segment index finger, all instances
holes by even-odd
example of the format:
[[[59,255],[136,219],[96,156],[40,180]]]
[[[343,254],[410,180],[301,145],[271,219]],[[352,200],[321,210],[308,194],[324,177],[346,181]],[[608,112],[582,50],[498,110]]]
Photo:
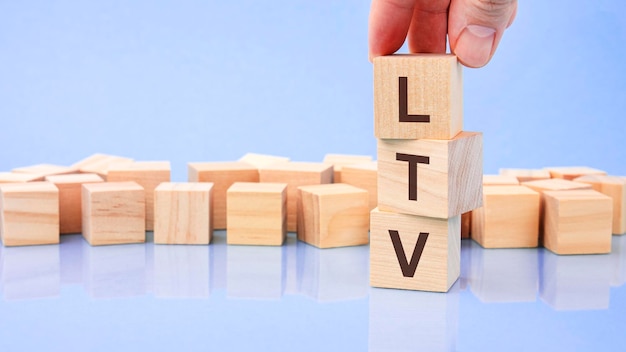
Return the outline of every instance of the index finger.
[[[369,57],[371,61],[373,57],[391,54],[397,51],[403,44],[408,32],[411,22],[416,0],[372,0],[369,21]]]

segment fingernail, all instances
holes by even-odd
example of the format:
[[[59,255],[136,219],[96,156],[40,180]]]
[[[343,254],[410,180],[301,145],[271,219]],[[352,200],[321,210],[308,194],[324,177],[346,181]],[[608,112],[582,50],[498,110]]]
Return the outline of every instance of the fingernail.
[[[496,31],[495,29],[479,25],[468,25],[462,32],[457,41],[455,49],[455,53],[461,62],[467,66],[472,67],[482,67],[489,61],[492,52]]]

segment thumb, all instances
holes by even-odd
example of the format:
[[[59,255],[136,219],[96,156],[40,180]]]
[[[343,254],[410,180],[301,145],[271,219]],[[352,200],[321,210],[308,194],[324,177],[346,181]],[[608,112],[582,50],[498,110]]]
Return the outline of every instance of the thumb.
[[[517,8],[517,0],[452,0],[449,11],[448,32],[450,46],[451,50],[465,66],[477,68],[486,65],[493,55],[505,30],[512,22],[515,16]]]

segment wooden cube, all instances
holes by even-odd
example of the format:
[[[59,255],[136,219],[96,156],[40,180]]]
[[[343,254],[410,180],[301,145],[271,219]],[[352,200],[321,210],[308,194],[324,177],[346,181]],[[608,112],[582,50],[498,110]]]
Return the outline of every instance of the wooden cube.
[[[119,156],[103,154],[94,154],[73,164],[72,167],[76,169],[82,173],[93,173],[97,174],[106,180],[107,178],[109,167],[113,165],[128,164],[132,163],[134,159]]]
[[[411,54],[383,56],[374,58],[374,104],[375,134],[376,138],[395,139],[451,139],[461,131],[463,126],[462,67],[455,55],[445,54]]]
[[[212,183],[177,183],[163,182],[154,190],[155,207],[154,242],[158,244],[201,244],[208,245],[211,241],[213,231],[210,218],[211,208]]]
[[[80,233],[82,230],[82,207],[81,202],[82,184],[87,183],[105,182],[102,178],[96,174],[74,174],[47,176],[45,181],[55,184],[59,191],[60,234]]]
[[[549,171],[544,169],[518,169],[504,168],[499,170],[499,174],[505,176],[513,176],[517,178],[520,183],[523,182],[541,180],[550,179],[551,177]]]
[[[626,233],[626,178],[616,176],[594,175],[587,175],[574,179],[575,182],[590,184],[594,190],[598,191],[612,198],[613,202],[613,219],[612,230],[613,234],[622,234]]]
[[[345,166],[355,164],[360,164],[372,161],[372,157],[364,155],[356,155],[334,154],[326,154],[323,161],[325,163],[332,164],[334,171],[333,179],[333,183],[342,183],[342,176],[342,168]]]
[[[544,191],[545,211],[544,246],[556,254],[586,254],[609,253],[611,249],[612,211],[612,199],[594,190],[571,190],[569,191]]]
[[[38,164],[36,165],[28,166],[24,167],[16,168],[11,171],[14,173],[18,173],[29,174],[34,177],[33,181],[44,181],[45,177],[52,175],[69,174],[76,173],[78,169],[71,167],[49,164]]]
[[[484,186],[483,193],[483,207],[472,211],[472,238],[484,248],[512,248],[537,247],[538,243],[540,194],[524,186]]]
[[[20,183],[31,182],[36,181],[41,179],[40,175],[29,174],[25,173],[4,172],[0,172],[0,183]]]
[[[343,166],[341,176],[342,183],[348,184],[368,191],[369,199],[369,205],[371,211],[378,206],[378,185],[377,181],[378,173],[378,164],[375,160],[370,162]]]
[[[508,175],[483,175],[483,186],[488,186],[508,185],[506,186],[515,185],[519,185],[519,181],[516,176]]]
[[[169,161],[142,161],[144,162],[118,163],[109,166],[107,178],[107,182],[116,182],[133,181],[142,186],[145,192],[145,202],[146,206],[145,219],[146,222],[145,227],[145,231],[152,231],[154,227],[154,190],[161,182],[170,182],[170,173],[171,167]]]
[[[91,246],[102,245],[132,243],[140,243],[145,242],[145,193],[143,188],[135,182],[105,182],[103,183],[90,183],[82,185],[82,214],[83,236]]]
[[[301,186],[331,183],[333,175],[333,166],[325,163],[301,162],[284,163],[271,165],[259,169],[259,176],[260,182],[274,182],[287,184],[287,231],[291,232],[295,232],[297,227],[297,213],[298,195],[297,188]]]
[[[471,233],[471,229],[472,211],[464,212],[461,216],[461,238],[464,239],[470,238]]]
[[[451,140],[422,139],[418,140],[392,140],[378,139],[378,204],[379,210],[440,218],[449,218],[482,206],[482,134],[474,132],[462,132]]]
[[[552,178],[557,178],[569,180],[572,180],[578,177],[588,175],[606,175],[605,171],[583,166],[575,166],[573,167],[547,167],[546,170],[548,170]]]
[[[391,288],[443,292],[447,292],[460,275],[460,233],[461,217],[457,216],[447,219],[432,218],[381,211],[376,209],[371,212],[370,251],[370,286]]]
[[[211,182],[214,184],[212,198],[212,219],[214,229],[218,229],[222,230],[227,228],[227,218],[226,214],[227,208],[227,190],[235,182],[259,182],[259,171],[256,167],[246,162],[236,161],[238,162],[198,162],[188,163],[188,178],[189,182]]]
[[[287,184],[281,183],[236,182],[227,190],[227,244],[254,245],[282,245],[286,237],[287,229],[286,223],[287,219]]]
[[[369,200],[367,191],[347,184],[325,184],[323,185],[302,186],[298,188],[300,201],[298,205],[298,224],[297,229],[298,239],[319,248],[341,247],[368,244],[369,219]]]
[[[17,246],[32,245],[55,244],[59,243],[59,193],[57,188],[54,184],[47,182],[31,182],[29,183],[8,183],[0,185],[0,236],[5,246]]]
[[[274,164],[279,163],[288,162],[291,160],[287,157],[277,156],[262,154],[251,153],[247,153],[237,161],[245,162],[257,168],[260,168],[265,166]]]

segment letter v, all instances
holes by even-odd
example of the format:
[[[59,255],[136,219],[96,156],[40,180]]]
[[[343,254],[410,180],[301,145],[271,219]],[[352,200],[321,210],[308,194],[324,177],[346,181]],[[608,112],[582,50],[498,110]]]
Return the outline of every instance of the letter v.
[[[408,262],[398,231],[394,230],[389,230],[389,232],[398,260],[400,266],[404,277],[413,277],[417,268],[420,259],[428,237],[429,233],[420,232],[412,255],[410,263]]]

